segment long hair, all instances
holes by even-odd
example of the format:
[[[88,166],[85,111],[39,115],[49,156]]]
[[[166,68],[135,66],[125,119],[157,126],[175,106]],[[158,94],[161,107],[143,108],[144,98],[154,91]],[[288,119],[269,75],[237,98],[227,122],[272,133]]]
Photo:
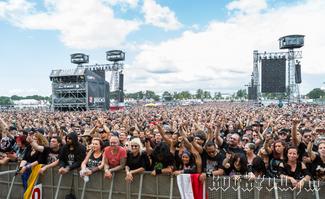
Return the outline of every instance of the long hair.
[[[36,138],[39,145],[44,146],[49,146],[49,144],[48,140],[44,137],[45,136],[38,132],[33,135],[36,137]]]
[[[153,158],[159,161],[163,161],[168,159],[169,158],[171,154],[170,153],[169,147],[166,143],[162,142],[161,142],[159,143],[158,143],[154,149],[154,150],[152,154]]]
[[[280,140],[277,140],[273,143],[272,148],[272,154],[274,158],[275,159],[279,159],[281,158],[281,154],[276,152],[275,147],[275,146],[277,143],[281,143],[282,145],[283,146],[284,146],[283,154],[284,158],[286,156],[285,151],[286,153],[286,146],[285,142],[284,142]]]
[[[235,163],[239,158],[239,163],[240,167],[239,171],[241,174],[245,174],[248,170],[247,164],[248,166],[247,158],[243,155],[236,153],[235,153],[232,160],[231,161],[231,165],[233,165],[233,166],[238,172],[237,168],[235,168]]]

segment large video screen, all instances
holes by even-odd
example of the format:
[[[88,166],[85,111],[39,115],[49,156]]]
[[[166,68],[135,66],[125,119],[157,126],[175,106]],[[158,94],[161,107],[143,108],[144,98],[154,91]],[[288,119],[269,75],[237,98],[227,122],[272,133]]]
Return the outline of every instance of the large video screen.
[[[286,60],[285,58],[282,58],[278,59],[262,59],[262,74],[261,79],[262,77],[262,83],[261,87],[262,93],[282,93],[286,91]]]

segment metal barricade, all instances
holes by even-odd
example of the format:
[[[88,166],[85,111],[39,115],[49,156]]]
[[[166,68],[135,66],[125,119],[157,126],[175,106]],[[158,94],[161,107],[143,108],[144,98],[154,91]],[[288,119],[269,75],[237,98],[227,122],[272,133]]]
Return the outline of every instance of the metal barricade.
[[[63,177],[58,174],[58,168],[48,170],[44,175],[39,176],[38,182],[42,184],[43,194],[43,198],[51,199],[56,198],[62,198],[70,192],[72,178],[74,178],[74,188],[77,198],[91,199],[92,198],[104,199],[111,198],[123,198],[130,199],[139,198],[137,199],[162,198],[179,199],[180,195],[176,180],[174,176],[166,175],[151,176],[149,172],[134,175],[133,183],[129,184],[125,182],[125,172],[123,171],[114,173],[114,177],[110,180],[105,179],[103,171],[97,172],[90,176],[89,182],[85,184],[83,178],[80,177],[78,171],[75,171],[64,175]],[[314,181],[306,182],[302,189],[293,188],[289,180],[281,179],[260,178],[252,181],[242,178],[238,182],[227,176],[221,177],[207,177],[205,185],[208,198],[229,199],[261,199],[271,199],[275,198],[300,199],[310,198],[319,199],[325,194],[325,182]],[[20,176],[17,176],[13,181],[14,173],[8,173],[0,176],[0,198],[6,198],[10,187],[13,189],[9,199],[18,199],[22,198],[23,190]],[[0,166],[0,172],[14,170],[17,164],[10,164],[5,166]]]
[[[259,198],[268,199],[276,199],[280,198],[293,199],[297,199],[312,198],[319,199],[321,195],[325,194],[325,182],[316,181],[312,181],[306,182],[304,187],[300,188],[296,188],[292,187],[291,183],[286,179],[265,178],[261,178],[251,181],[247,179],[243,178],[236,181],[232,178],[225,176],[223,177],[208,177],[206,184],[209,198],[229,199],[261,199]]]
[[[58,175],[58,168],[56,168],[47,170],[44,174],[39,176],[38,183],[42,184],[42,190],[43,198],[52,199],[63,198],[70,192],[72,179],[74,177],[74,191],[77,198],[83,197],[84,199],[97,198],[101,199],[114,198],[139,198],[143,199],[156,198],[166,198],[179,199],[180,197],[177,185],[174,180],[174,176],[167,175],[151,176],[149,171],[142,174],[135,174],[133,182],[128,185],[125,181],[125,172],[123,171],[113,173],[113,178],[110,180],[104,178],[104,173],[101,171],[97,172],[90,176],[89,182],[85,184],[83,178],[79,177],[78,171],[74,171],[64,175]],[[0,175],[0,199],[7,197],[9,188],[12,181],[12,194],[10,195],[10,199],[20,199],[23,195],[23,189],[20,176],[17,176],[13,182],[14,173],[9,172],[3,175]],[[0,166],[0,172],[6,172],[15,169],[16,164],[12,164],[5,166]]]

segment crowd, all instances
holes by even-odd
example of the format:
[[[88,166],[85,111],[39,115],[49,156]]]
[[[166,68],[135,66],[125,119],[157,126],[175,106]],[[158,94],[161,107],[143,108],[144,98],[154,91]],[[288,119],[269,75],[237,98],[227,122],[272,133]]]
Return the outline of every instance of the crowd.
[[[286,178],[295,187],[303,186],[307,182],[311,180],[325,181],[325,111],[323,107],[303,104],[290,104],[283,107],[273,106],[255,106],[243,103],[209,103],[197,106],[175,107],[134,107],[126,110],[111,112],[99,112],[95,111],[81,112],[0,112],[0,136],[1,140],[0,155],[0,166],[12,162],[18,162],[19,170],[23,178],[36,164],[43,164],[42,170],[38,171],[42,174],[50,168],[58,167],[58,172],[63,175],[74,169],[80,169],[80,176],[86,179],[95,172],[102,170],[105,178],[111,179],[113,172],[121,170],[125,172],[125,180],[131,183],[135,174],[150,170],[152,176],[163,174],[177,175],[185,173],[200,173],[200,180],[204,181],[208,175],[221,176],[231,176],[235,179],[246,177],[252,180],[259,177]]]

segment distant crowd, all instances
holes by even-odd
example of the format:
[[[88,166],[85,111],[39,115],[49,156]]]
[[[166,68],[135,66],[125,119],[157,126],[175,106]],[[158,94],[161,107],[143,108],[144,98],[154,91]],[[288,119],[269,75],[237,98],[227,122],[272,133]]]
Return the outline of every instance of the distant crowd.
[[[290,182],[293,187],[302,187],[307,181],[314,180],[325,181],[325,108],[318,106],[299,104],[289,104],[283,107],[273,106],[256,106],[243,103],[223,103],[210,103],[194,106],[160,107],[134,107],[113,112],[100,112],[96,111],[78,112],[52,112],[34,111],[0,112],[0,166],[12,162],[19,162],[19,173],[23,176],[31,171],[32,167],[39,164],[43,165],[40,171],[41,175],[50,168],[57,167],[59,173],[63,175],[75,169],[80,169],[80,177],[86,178],[96,172],[102,170],[105,178],[111,179],[113,172],[121,170],[125,173],[125,181],[132,183],[134,175],[146,171],[150,171],[152,175],[167,174],[174,175],[196,173],[200,173],[200,180],[204,181],[207,176],[231,176],[235,179],[246,178],[253,180],[260,177],[285,178]]]

